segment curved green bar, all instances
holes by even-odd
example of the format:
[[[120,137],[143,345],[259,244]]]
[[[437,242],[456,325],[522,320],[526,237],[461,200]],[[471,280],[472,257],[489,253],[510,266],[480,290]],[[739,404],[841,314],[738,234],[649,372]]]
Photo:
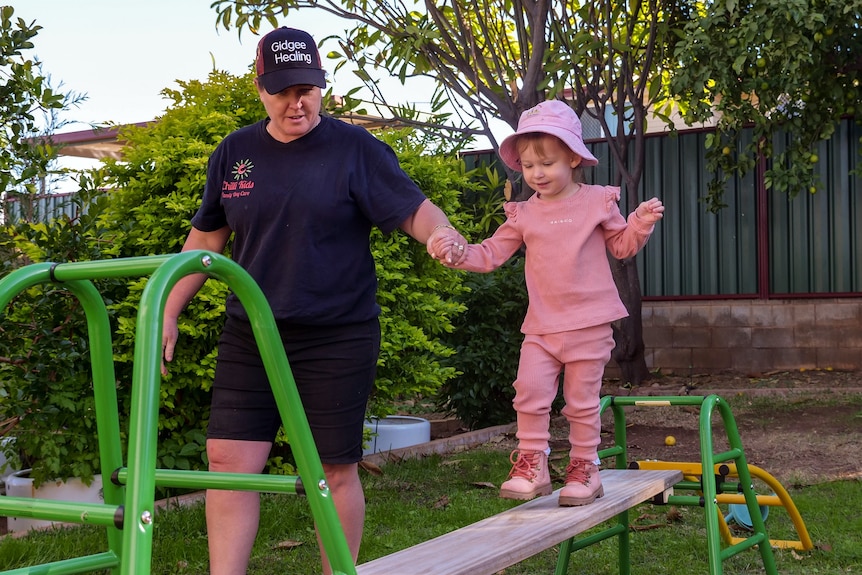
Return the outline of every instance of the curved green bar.
[[[19,292],[44,282],[66,286],[81,301],[87,317],[92,362],[101,465],[105,500],[105,505],[60,503],[10,497],[0,498],[0,512],[10,515],[107,525],[109,552],[9,571],[16,574],[35,573],[75,574],[107,569],[113,574],[136,575],[150,573],[156,485],[169,485],[200,489],[236,489],[239,482],[244,489],[306,494],[329,563],[336,574],[355,575],[355,569],[284,350],[270,307],[261,290],[243,268],[223,255],[203,251],[188,251],[180,254],[83,262],[33,264],[14,271],[0,281],[0,309],[4,309]],[[170,290],[185,275],[203,273],[227,283],[247,310],[260,352],[297,464],[299,477],[164,470],[156,469],[159,393],[161,377],[163,312]],[[151,274],[142,295],[138,315],[134,361],[127,465],[123,465],[112,349],[112,336],[106,308],[91,279],[143,276]],[[108,479],[113,473],[117,484]]]
[[[107,481],[107,477],[113,470],[122,466],[122,447],[120,439],[118,404],[116,392],[111,331],[107,310],[103,300],[92,282],[81,279],[69,281],[63,285],[76,296],[81,303],[87,317],[91,364],[95,402],[96,426],[99,442],[101,472],[105,478],[103,482],[103,492],[106,505],[111,507],[110,513],[124,502],[124,489]],[[5,310],[10,301],[21,292],[31,287],[50,282],[53,263],[31,264],[12,272],[0,281],[0,310]],[[32,506],[50,508],[53,502],[28,499],[20,501],[8,496],[0,499],[0,513],[16,516],[15,512]],[[112,555],[118,556],[121,545],[121,532],[113,523],[106,522],[108,545]],[[64,517],[59,511],[55,520],[68,521],[75,520]],[[86,523],[89,516],[84,515],[79,522]]]
[[[355,573],[355,567],[339,522],[307,421],[271,310],[261,290],[243,268],[225,256],[205,251],[187,251],[172,257],[153,273],[142,295],[136,335],[130,439],[128,465],[127,525],[132,522],[135,528],[124,532],[124,550],[134,557],[150,559],[153,526],[145,518],[153,513],[152,503],[155,484],[153,474],[146,472],[155,468],[158,395],[161,360],[161,343],[164,306],[171,288],[182,277],[195,273],[203,273],[227,283],[242,303],[249,317],[285,428],[291,444],[301,479],[306,488],[309,504],[319,530],[322,543],[334,571],[344,573]],[[121,575],[132,575],[140,571],[127,568],[124,560]],[[137,537],[133,532],[145,532],[148,537]]]

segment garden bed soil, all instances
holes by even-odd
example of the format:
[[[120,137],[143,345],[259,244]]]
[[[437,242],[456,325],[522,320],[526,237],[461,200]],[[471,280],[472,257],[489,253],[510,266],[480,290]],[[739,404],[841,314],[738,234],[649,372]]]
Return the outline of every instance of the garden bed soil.
[[[789,371],[746,376],[738,374],[658,378],[642,389],[626,390],[609,382],[604,391],[618,395],[717,395],[729,401],[748,464],[759,467],[775,477],[786,487],[810,484],[842,479],[862,479],[862,464],[857,449],[862,442],[862,373],[825,370]],[[629,460],[656,459],[666,461],[700,461],[699,428],[700,407],[631,408],[626,414]],[[712,433],[719,450],[727,446],[720,415],[714,412]],[[603,422],[603,437],[613,438],[613,426]],[[675,438],[675,445],[667,446],[664,442],[669,435]]]

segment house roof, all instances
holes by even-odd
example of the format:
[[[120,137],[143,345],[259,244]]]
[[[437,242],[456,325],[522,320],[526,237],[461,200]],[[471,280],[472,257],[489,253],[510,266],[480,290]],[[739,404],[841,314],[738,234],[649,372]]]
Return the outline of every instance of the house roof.
[[[111,158],[119,159],[123,156],[121,152],[124,142],[118,139],[118,132],[126,125],[55,134],[50,135],[50,141],[59,148],[58,153],[62,156],[71,156],[96,159]],[[142,128],[150,122],[141,122],[133,124]]]

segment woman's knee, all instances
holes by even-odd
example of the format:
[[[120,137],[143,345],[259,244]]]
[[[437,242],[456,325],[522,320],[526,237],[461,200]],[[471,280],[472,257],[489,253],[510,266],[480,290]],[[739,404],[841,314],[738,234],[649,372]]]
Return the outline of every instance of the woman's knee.
[[[272,443],[260,441],[246,441],[223,439],[208,439],[206,447],[210,471],[226,471],[244,473],[260,473],[265,467],[271,448]]]
[[[325,476],[331,490],[337,489],[352,485],[359,482],[358,468],[358,464],[327,464],[322,464]]]

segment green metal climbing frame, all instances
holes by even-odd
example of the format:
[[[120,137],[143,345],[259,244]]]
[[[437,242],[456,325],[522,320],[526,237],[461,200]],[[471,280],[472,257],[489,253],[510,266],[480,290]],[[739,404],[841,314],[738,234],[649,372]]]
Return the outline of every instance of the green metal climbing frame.
[[[735,420],[728,404],[717,395],[704,396],[676,396],[660,397],[606,396],[601,399],[601,413],[611,408],[614,424],[614,445],[599,452],[600,459],[614,457],[615,468],[623,469],[631,466],[627,463],[625,407],[700,406],[699,433],[701,460],[699,469],[721,469],[723,464],[728,471],[721,475],[703,477],[693,486],[685,479],[675,487],[699,490],[700,495],[666,495],[658,503],[704,507],[709,575],[723,574],[723,561],[754,546],[759,550],[766,575],[777,575],[774,557],[759,505]],[[621,575],[631,575],[629,529],[629,511],[620,512],[616,524],[602,531],[579,539],[574,538],[562,543],[555,575],[566,575],[571,554],[590,545],[617,536],[619,549],[619,571]],[[741,491],[752,521],[752,535],[744,539],[736,539],[722,549],[722,533],[720,524],[719,493]],[[714,411],[721,416],[729,450],[720,452],[715,451],[712,422]],[[738,479],[738,483],[726,481],[730,468]]]
[[[355,575],[356,571],[343,533],[271,310],[258,285],[240,266],[225,256],[205,251],[188,251],[181,254],[84,262],[33,264],[16,270],[0,280],[0,310],[4,309],[18,293],[35,285],[50,283],[65,287],[79,299],[86,314],[90,344],[101,470],[104,480],[104,504],[97,504],[0,497],[0,515],[104,526],[107,532],[107,551],[4,572],[8,575],[40,574],[69,575],[105,570],[114,575],[145,575],[150,573],[155,512],[155,488],[160,487],[262,491],[306,495],[325,552],[335,574]],[[163,312],[170,289],[184,276],[201,273],[225,282],[241,301],[248,315],[297,464],[298,476],[277,476],[156,469],[157,441]],[[139,305],[134,359],[131,408],[126,463],[121,445],[110,326],[106,307],[92,279],[150,276]]]

